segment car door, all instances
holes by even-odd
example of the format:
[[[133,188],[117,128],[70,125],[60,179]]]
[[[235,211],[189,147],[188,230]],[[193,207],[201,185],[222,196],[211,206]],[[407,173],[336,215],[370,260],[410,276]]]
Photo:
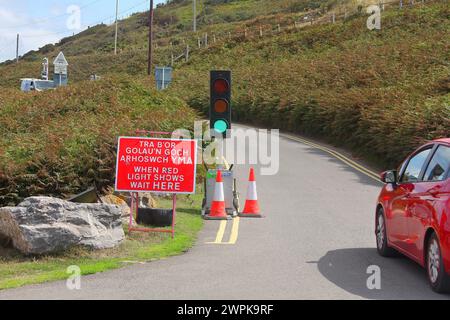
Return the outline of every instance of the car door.
[[[391,241],[398,247],[408,252],[410,251],[410,244],[408,226],[409,208],[411,197],[415,192],[416,185],[419,181],[424,169],[425,164],[430,155],[433,146],[429,145],[415,153],[407,160],[407,163],[400,174],[399,182],[397,186],[393,191],[393,197],[391,203],[391,221],[390,226]]]
[[[421,182],[416,184],[415,191],[411,194],[410,201],[408,208],[408,228],[410,244],[409,251],[418,259],[422,259],[423,253],[424,236],[427,229],[432,223],[433,219],[440,220],[440,215],[438,201],[444,201],[443,189],[445,181],[448,177],[450,169],[450,146],[442,145],[437,145],[423,175]]]

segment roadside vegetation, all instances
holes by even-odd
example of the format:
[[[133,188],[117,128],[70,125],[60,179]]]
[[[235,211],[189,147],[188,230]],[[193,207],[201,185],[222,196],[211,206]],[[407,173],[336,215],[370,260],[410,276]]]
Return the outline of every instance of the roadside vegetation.
[[[52,91],[25,93],[12,89],[0,92],[0,205],[16,204],[30,195],[43,195],[63,197],[83,191],[95,185],[99,191],[114,184],[117,136],[122,135],[134,135],[136,129],[163,131],[170,131],[180,128],[192,128],[196,115],[182,100],[148,89],[151,85],[145,81],[139,81],[125,76],[117,77],[112,76],[95,82],[82,82]]]
[[[386,167],[394,167],[408,154],[425,140],[450,136],[450,37],[450,10],[447,4],[438,2],[399,10],[395,8],[384,12],[381,31],[369,31],[366,27],[367,16],[356,16],[334,24],[318,25],[298,30],[292,29],[280,35],[248,39],[243,37],[215,45],[192,57],[191,61],[178,69],[171,90],[199,110],[206,112],[208,107],[208,70],[218,68],[233,69],[233,103],[235,120],[294,132],[324,139],[331,143],[347,147],[357,154],[374,159],[377,164]]]

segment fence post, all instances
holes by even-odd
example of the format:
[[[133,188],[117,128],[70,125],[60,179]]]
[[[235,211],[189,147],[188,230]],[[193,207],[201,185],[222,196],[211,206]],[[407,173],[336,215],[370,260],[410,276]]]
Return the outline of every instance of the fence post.
[[[260,31],[259,29],[260,37],[263,37],[263,29],[261,25],[260,27]]]
[[[281,33],[281,27],[279,23],[277,27],[279,33],[280,31]]]
[[[247,28],[245,28],[244,31],[244,37],[247,38]]]
[[[187,63],[189,60],[189,45],[187,45],[186,48],[185,57]]]
[[[205,33],[205,36],[204,41],[205,47],[208,47],[208,33]]]
[[[199,36],[198,39],[198,48],[201,48],[201,41]]]
[[[173,68],[174,64],[174,55],[172,52],[171,57],[171,65]]]

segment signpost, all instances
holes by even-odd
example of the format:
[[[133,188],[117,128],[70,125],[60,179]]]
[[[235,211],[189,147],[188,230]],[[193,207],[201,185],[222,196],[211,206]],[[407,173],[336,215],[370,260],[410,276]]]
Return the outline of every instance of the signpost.
[[[63,53],[61,52],[60,52],[53,62],[54,66],[54,81],[56,86],[68,85],[67,84],[68,78],[67,74],[68,65],[69,65]]]
[[[48,58],[44,58],[43,61],[42,65],[43,67],[41,74],[41,78],[44,80],[49,80],[49,63]]]
[[[157,90],[163,90],[167,88],[171,82],[172,80],[172,70],[174,70],[170,67],[156,67],[155,70],[155,76],[157,88]]]
[[[162,138],[130,137],[119,137],[116,170],[116,178],[115,187],[116,191],[129,192],[132,194],[132,209],[130,213],[130,226],[129,231],[158,232],[171,232],[174,237],[174,230],[176,206],[176,194],[195,194],[196,178],[197,148],[197,140],[191,140],[172,139]],[[173,194],[173,216],[172,230],[160,229],[132,228],[132,221],[133,209],[138,209],[140,192],[169,193]],[[144,132],[148,134],[159,134],[151,132]]]

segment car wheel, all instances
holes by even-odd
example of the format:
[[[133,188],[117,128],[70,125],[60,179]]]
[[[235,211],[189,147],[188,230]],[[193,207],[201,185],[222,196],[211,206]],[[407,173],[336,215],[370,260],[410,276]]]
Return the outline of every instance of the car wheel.
[[[377,250],[380,255],[384,257],[392,257],[397,255],[397,252],[393,249],[388,246],[387,237],[386,225],[385,220],[383,209],[379,209],[377,214],[376,221],[376,234]]]
[[[426,267],[427,269],[428,279],[432,289],[438,293],[445,293],[450,292],[450,279],[449,275],[445,271],[439,241],[436,235],[433,233],[430,238],[427,244]]]

